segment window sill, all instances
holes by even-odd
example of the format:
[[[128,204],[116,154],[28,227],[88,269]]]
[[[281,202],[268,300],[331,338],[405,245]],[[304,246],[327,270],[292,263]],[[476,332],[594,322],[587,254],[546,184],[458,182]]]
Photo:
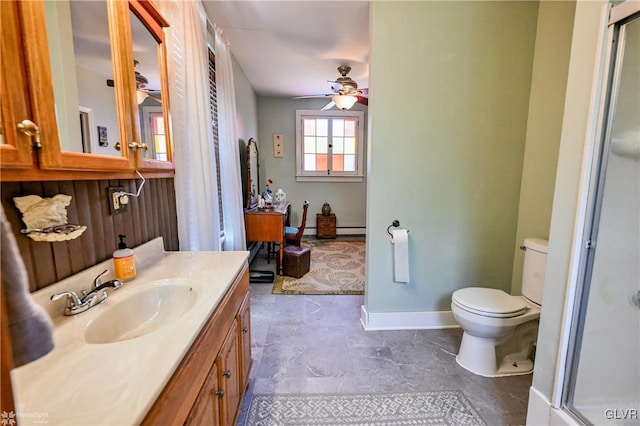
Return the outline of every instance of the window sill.
[[[362,176],[329,176],[325,175],[321,176],[306,176],[296,175],[296,182],[349,182],[353,183],[362,182],[365,178]]]

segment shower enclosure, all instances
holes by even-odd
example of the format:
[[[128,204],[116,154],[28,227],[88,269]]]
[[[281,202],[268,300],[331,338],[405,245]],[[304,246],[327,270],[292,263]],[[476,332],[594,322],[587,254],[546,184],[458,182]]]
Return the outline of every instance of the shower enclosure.
[[[610,51],[606,59],[607,78],[598,128],[600,140],[594,161],[581,260],[581,274],[574,311],[570,345],[569,360],[563,392],[563,409],[579,422],[586,424],[640,425],[640,12],[636,6],[626,5],[613,13],[609,25],[609,40]]]

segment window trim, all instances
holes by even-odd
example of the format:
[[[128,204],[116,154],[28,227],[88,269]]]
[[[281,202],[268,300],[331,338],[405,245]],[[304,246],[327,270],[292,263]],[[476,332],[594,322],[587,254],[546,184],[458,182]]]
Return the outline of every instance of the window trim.
[[[362,182],[364,179],[364,111],[334,111],[302,110],[296,110],[296,176],[296,181],[301,182]],[[322,172],[305,172],[302,170],[303,156],[303,143],[304,139],[303,134],[303,117],[355,117],[357,120],[357,145],[356,152],[357,158],[356,163],[356,172],[347,174],[340,172],[334,172],[330,175],[327,175]]]

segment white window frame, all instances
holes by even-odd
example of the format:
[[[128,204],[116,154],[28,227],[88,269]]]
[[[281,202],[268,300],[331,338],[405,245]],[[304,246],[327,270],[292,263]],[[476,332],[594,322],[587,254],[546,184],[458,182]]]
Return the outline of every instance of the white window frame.
[[[296,181],[335,182],[362,182],[364,178],[364,112],[360,111],[328,111],[306,110],[296,110]],[[326,171],[303,171],[303,143],[304,139],[303,134],[303,119],[306,117],[344,117],[357,118],[357,123],[356,172],[338,172],[332,171],[328,175]]]

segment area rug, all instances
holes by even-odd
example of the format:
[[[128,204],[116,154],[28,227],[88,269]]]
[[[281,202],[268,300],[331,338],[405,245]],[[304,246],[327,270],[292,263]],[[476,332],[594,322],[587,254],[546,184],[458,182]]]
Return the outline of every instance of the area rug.
[[[301,426],[305,425],[324,426],[328,425],[337,426],[358,425],[367,426],[442,425],[486,425],[475,409],[460,391],[431,391],[429,392],[358,394],[287,394],[253,395],[244,426]]]
[[[324,241],[303,241],[303,245],[311,249],[310,271],[301,278],[296,278],[285,276],[279,276],[276,280],[273,291],[274,294],[306,294],[315,295],[322,294],[333,295],[337,294],[348,295],[364,294],[365,274],[365,241]]]

